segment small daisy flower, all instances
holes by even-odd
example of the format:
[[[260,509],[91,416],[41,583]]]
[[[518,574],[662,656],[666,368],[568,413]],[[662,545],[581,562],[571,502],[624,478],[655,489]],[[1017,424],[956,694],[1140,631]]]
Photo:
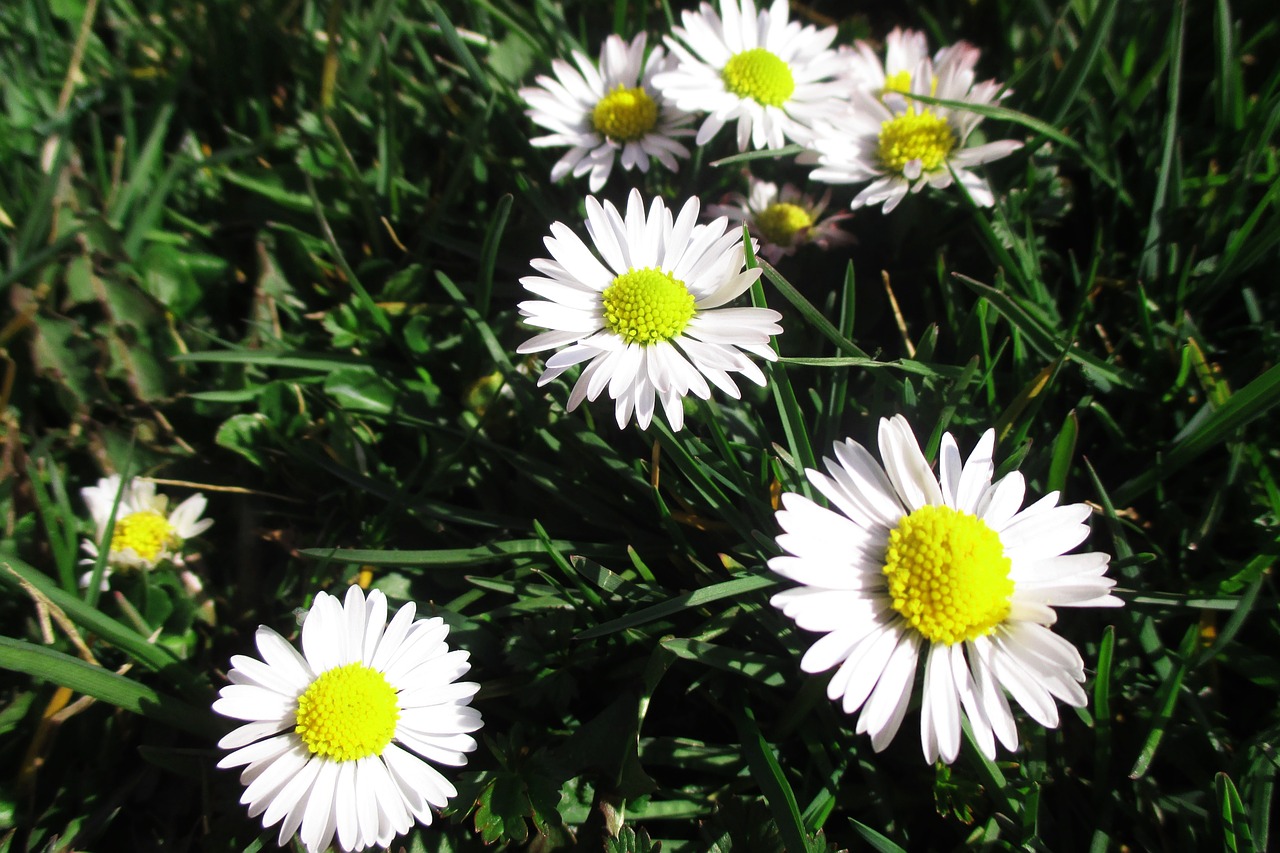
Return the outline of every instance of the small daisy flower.
[[[907,32],[889,40],[890,55],[883,67],[865,45],[860,45],[853,63],[854,90],[849,95],[850,110],[835,114],[817,129],[802,162],[818,164],[811,179],[836,184],[871,182],[852,200],[852,208],[883,203],[883,212],[891,212],[909,192],[918,192],[926,186],[942,189],[959,180],[979,206],[991,206],[995,199],[986,181],[970,168],[1006,156],[1022,147],[1020,141],[1000,140],[968,147],[968,140],[983,117],[973,110],[924,105],[907,97],[909,93],[980,106],[990,105],[1010,94],[994,81],[974,82],[978,50],[963,42],[940,50],[931,58],[924,54],[923,35]]]
[[[167,497],[157,494],[155,484],[144,480],[133,479],[122,485],[120,475],[113,475],[99,480],[95,486],[82,488],[81,493],[95,525],[95,537],[84,541],[83,548],[89,556],[82,564],[95,564],[103,544],[108,548],[107,570],[150,570],[167,561],[180,567],[183,563],[182,549],[186,541],[201,534],[213,524],[213,519],[200,519],[208,502],[200,492],[190,496],[169,512]],[[116,511],[113,532],[109,543],[103,542],[114,506]]]
[[[749,195],[734,193],[727,195],[725,204],[709,205],[707,215],[727,217],[731,223],[746,224],[751,234],[762,239],[759,255],[776,264],[781,257],[793,254],[800,246],[812,243],[823,249],[853,242],[853,237],[839,227],[839,222],[853,216],[847,212],[821,218],[830,199],[830,190],[817,200],[788,183],[779,190],[777,184],[749,177]]]
[[[577,68],[559,59],[552,61],[554,78],[543,75],[536,78],[538,86],[521,89],[520,96],[531,106],[526,115],[552,133],[530,140],[534,147],[567,147],[571,148],[553,167],[551,178],[556,181],[571,173],[576,177],[589,173],[589,190],[597,193],[605,184],[618,158],[625,170],[648,171],[651,157],[672,171],[678,171],[677,157],[688,158],[689,150],[675,139],[693,134],[687,126],[693,117],[664,101],[653,85],[652,77],[671,63],[662,47],[656,47],[645,61],[646,36],[643,32],[628,44],[616,34],[608,37],[601,48],[598,66],[577,51],[571,55]]]
[[[217,764],[221,768],[244,766],[239,780],[247,786],[241,798],[251,818],[261,815],[264,828],[280,823],[277,843],[283,845],[297,832],[309,853],[325,850],[336,836],[340,848],[349,851],[387,845],[418,823],[431,824],[433,807],[442,808],[457,791],[431,764],[462,766],[477,744],[470,734],[483,726],[480,713],[467,705],[480,685],[456,681],[470,669],[467,651],[450,651],[445,641],[449,628],[440,617],[415,620],[415,604],[405,603],[388,623],[386,595],[376,589],[365,596],[359,586],[351,586],[343,601],[320,591],[301,629],[302,654],[271,628],[260,626],[254,639],[262,659],[239,655],[231,657],[230,685],[223,687],[212,709],[222,715],[247,722],[221,739],[218,746],[232,751]]]
[[[682,110],[708,113],[696,136],[696,145],[705,145],[727,122],[737,119],[737,148],[781,148],[790,140],[803,143],[810,138],[812,125],[838,108],[844,91],[839,79],[847,63],[831,46],[837,30],[833,27],[820,30],[788,20],[788,0],[775,0],[769,8],[758,12],[752,0],[721,0],[719,16],[708,2],[702,3],[698,12],[682,12],[683,27],[675,27],[666,41],[678,63],[674,69],[655,75],[654,84]]]
[[[781,333],[779,312],[762,307],[722,307],[745,292],[761,274],[760,268],[744,270],[745,254],[740,231],[727,228],[727,218],[697,225],[699,201],[688,199],[675,219],[659,197],[652,201],[647,214],[639,190],[631,191],[624,215],[607,201],[603,206],[593,197],[586,197],[587,228],[595,247],[594,253],[565,224],[554,222],[545,244],[553,257],[530,262],[540,275],[521,278],[522,286],[543,299],[521,302],[518,309],[529,325],[546,329],[518,347],[521,354],[565,347],[550,357],[538,384],[544,386],[575,364],[587,362],[571,393],[567,407],[572,412],[584,399],[595,400],[604,389],[616,403],[616,419],[621,428],[634,416],[642,429],[649,427],[658,398],[674,431],[683,425],[683,398],[690,393],[707,400],[712,384],[736,399],[741,393],[729,373],[739,373],[758,385],[765,385],[765,375],[747,354],[774,361],[769,337]]]
[[[826,693],[850,715],[861,708],[856,731],[870,734],[875,750],[883,750],[896,734],[908,707],[920,657],[925,658],[920,738],[925,760],[952,762],[959,752],[962,716],[967,718],[983,754],[995,759],[995,738],[1012,751],[1019,743],[1006,692],[1041,726],[1056,727],[1060,721],[1055,699],[1073,706],[1085,706],[1083,661],[1074,646],[1048,629],[1056,621],[1055,607],[1120,606],[1122,601],[1110,594],[1115,581],[1104,576],[1109,555],[1093,552],[1065,554],[1088,536],[1086,504],[1058,505],[1057,491],[1021,510],[1025,483],[1017,471],[992,484],[994,432],[988,429],[964,464],[949,432],[941,439],[939,477],[932,473],[906,420],[901,415],[880,422],[879,443],[883,466],[852,439],[834,445],[836,459],[824,458],[827,474],[808,469],[808,479],[834,506],[829,510],[797,494],[783,494],[778,543],[788,554],[769,560],[770,569],[802,586],[776,594],[771,602],[804,629],[823,633],[802,658],[801,669],[812,674],[835,668]]]

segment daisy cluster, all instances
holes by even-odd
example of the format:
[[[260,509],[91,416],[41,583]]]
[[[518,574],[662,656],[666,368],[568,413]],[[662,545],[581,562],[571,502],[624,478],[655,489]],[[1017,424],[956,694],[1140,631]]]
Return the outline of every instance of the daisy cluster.
[[[649,35],[607,37],[597,63],[578,51],[522,91],[531,121],[552,133],[531,140],[535,147],[567,147],[551,178],[590,175],[583,227],[589,240],[561,221],[552,224],[545,257],[534,260],[519,313],[537,333],[517,348],[519,354],[549,352],[540,386],[580,366],[566,405],[569,411],[608,392],[619,426],[649,427],[659,406],[673,431],[684,426],[684,397],[708,398],[713,386],[738,399],[738,377],[763,386],[767,377],[752,358],[774,362],[782,315],[763,306],[731,306],[762,274],[752,254],[777,262],[809,243],[825,249],[853,239],[840,225],[851,213],[822,218],[833,195],[745,174],[745,188],[705,207],[696,196],[674,206],[632,188],[623,207],[597,199],[620,158],[623,171],[649,172],[653,160],[673,172],[729,125],[736,148],[778,152],[750,162],[767,164],[792,155],[813,183],[862,186],[848,201],[849,210],[875,205],[889,215],[908,194],[960,185],[974,205],[993,206],[996,194],[975,167],[1017,151],[1018,140],[983,141],[976,130],[1007,91],[999,82],[977,80],[978,49],[964,42],[930,52],[924,34],[895,28],[885,39],[883,54],[869,43],[835,45],[836,32],[792,21],[786,0],[758,9],[751,0],[724,0],[682,12],[680,23],[646,54]],[[1060,504],[1056,491],[1024,506],[1025,482],[1017,471],[995,479],[995,433],[988,429],[965,459],[951,433],[942,435],[936,473],[901,414],[879,421],[879,459],[852,438],[834,446],[824,470],[805,473],[825,504],[796,493],[782,494],[776,555],[768,568],[797,585],[776,594],[771,602],[802,629],[820,634],[801,658],[806,673],[832,672],[826,691],[881,751],[893,740],[911,705],[921,669],[920,742],[926,761],[955,761],[964,721],[983,754],[1019,747],[1014,704],[1046,728],[1059,725],[1058,703],[1084,706],[1085,663],[1073,645],[1052,632],[1059,607],[1117,607],[1106,553],[1070,553],[1088,537],[1088,504]]]
[[[532,261],[537,274],[521,280],[533,297],[518,306],[527,324],[542,331],[517,349],[521,354],[554,350],[539,383],[550,383],[575,365],[584,364],[567,402],[569,410],[608,391],[620,428],[633,418],[646,429],[659,405],[675,431],[683,425],[683,397],[707,398],[713,385],[735,400],[741,396],[734,375],[763,386],[764,375],[748,356],[775,360],[771,337],[781,332],[779,313],[760,307],[728,307],[757,277],[740,236],[745,225],[752,253],[775,263],[808,244],[827,249],[854,240],[842,226],[859,206],[878,205],[889,214],[908,193],[960,183],[976,205],[993,205],[994,193],[973,167],[1013,152],[1022,144],[1011,140],[973,144],[983,110],[1009,94],[998,82],[976,80],[979,50],[963,42],[929,53],[923,33],[896,29],[886,36],[884,60],[870,44],[837,45],[835,27],[819,28],[792,19],[786,0],[758,9],[752,0],[726,0],[682,12],[681,22],[649,49],[651,34],[606,37],[596,61],[579,51],[551,63],[551,72],[520,91],[531,121],[549,133],[531,138],[531,146],[568,149],[551,169],[551,179],[587,176],[590,194],[584,203],[589,244],[564,222],[555,222],[545,243],[551,256]],[[818,192],[744,173],[745,189],[706,205],[696,196],[671,207],[661,196],[647,200],[633,187],[623,210],[595,198],[616,171],[648,173],[654,161],[672,173],[730,124],[736,148],[778,152],[766,165],[790,155],[809,171],[809,181],[828,185],[865,184],[843,213],[825,216],[833,187]]]

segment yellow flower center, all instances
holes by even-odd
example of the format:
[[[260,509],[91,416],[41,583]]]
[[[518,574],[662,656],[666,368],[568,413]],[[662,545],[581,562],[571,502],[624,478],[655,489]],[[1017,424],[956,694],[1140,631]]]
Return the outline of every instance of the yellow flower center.
[[[795,88],[794,78],[788,65],[772,52],[762,48],[753,48],[737,54],[729,59],[722,71],[722,78],[728,90],[742,98],[752,98],[762,105],[779,107],[790,98]]]
[[[126,549],[131,549],[141,558],[149,562],[155,562],[166,547],[179,541],[173,528],[169,523],[165,515],[155,511],[147,510],[132,513],[116,520],[114,525],[109,552],[121,552]]]
[[[695,299],[683,282],[658,269],[644,268],[631,270],[615,278],[613,282],[602,294],[603,310],[606,327],[623,338],[628,343],[634,342],[644,345],[670,340],[683,330],[695,313]]]
[[[1009,576],[1011,565],[998,534],[978,517],[944,506],[927,505],[902,518],[890,535],[883,569],[894,608],[927,640],[950,645],[986,634],[1007,617],[1014,585]]]
[[[397,694],[381,672],[357,662],[323,672],[299,697],[295,730],[311,753],[337,761],[348,761],[381,754],[394,735],[399,715]]]
[[[592,122],[596,131],[612,139],[623,141],[633,141],[643,138],[656,125],[659,109],[653,98],[641,88],[628,88],[618,85],[595,105],[592,114]]]
[[[906,94],[910,92],[912,79],[910,71],[903,70],[891,75],[887,75],[883,91],[886,93],[891,92]]]
[[[906,112],[882,123],[878,139],[878,158],[883,168],[888,171],[901,173],[909,162],[919,159],[923,172],[930,172],[940,168],[956,144],[956,137],[946,119],[926,109],[918,113],[911,107]]]
[[[813,217],[803,208],[794,204],[779,202],[770,205],[755,217],[756,226],[766,241],[774,245],[789,246],[798,232],[813,226]]]

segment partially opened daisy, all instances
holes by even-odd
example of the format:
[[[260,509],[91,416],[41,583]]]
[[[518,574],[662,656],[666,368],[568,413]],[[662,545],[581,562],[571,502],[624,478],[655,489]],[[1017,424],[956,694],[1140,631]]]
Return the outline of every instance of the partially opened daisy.
[[[168,497],[157,494],[155,483],[133,478],[123,483],[119,474],[98,480],[97,485],[83,488],[81,493],[95,525],[95,537],[83,541],[83,549],[89,556],[81,564],[94,564],[102,548],[107,548],[107,573],[113,570],[151,570],[166,562],[180,567],[183,562],[183,547],[186,541],[200,535],[213,524],[213,519],[200,519],[208,503],[200,492],[190,496],[170,511]],[[115,508],[113,529],[109,542],[103,541]]]
[[[480,686],[457,680],[469,670],[467,651],[450,651],[445,639],[449,629],[440,617],[414,620],[415,604],[405,603],[388,623],[385,594],[372,590],[366,598],[359,586],[351,586],[343,602],[321,591],[301,627],[302,654],[271,628],[260,626],[255,639],[261,658],[232,656],[231,684],[222,688],[214,712],[247,722],[220,740],[219,747],[234,750],[217,764],[221,768],[244,766],[239,780],[247,786],[241,798],[251,818],[261,815],[264,828],[280,824],[277,841],[282,846],[297,832],[310,853],[325,850],[336,836],[340,848],[350,851],[386,845],[418,823],[431,824],[433,807],[441,808],[458,792],[432,764],[462,766],[477,745],[471,734],[482,726],[481,714],[467,705]]]
[[[834,27],[821,30],[789,21],[788,0],[775,0],[768,9],[757,11],[753,0],[721,0],[719,16],[709,3],[703,2],[697,12],[682,12],[683,27],[675,27],[666,41],[678,63],[674,69],[655,75],[654,84],[682,110],[709,113],[697,133],[696,145],[704,145],[729,121],[737,120],[737,148],[781,148],[790,140],[803,143],[809,138],[811,125],[838,109],[844,88],[837,78],[845,71],[846,61],[830,46],[837,32]]]
[[[750,234],[761,239],[759,254],[774,264],[783,256],[792,255],[801,245],[814,244],[824,249],[853,242],[853,236],[839,228],[839,223],[853,215],[847,212],[821,218],[830,199],[830,191],[816,199],[788,183],[779,188],[777,184],[748,176],[749,194],[733,193],[724,198],[726,203],[708,206],[707,215],[727,217],[732,224],[746,224]]]
[[[736,399],[741,394],[730,373],[739,373],[758,385],[765,385],[765,375],[747,354],[774,361],[769,337],[781,333],[779,312],[762,307],[723,307],[744,293],[761,274],[760,268],[744,270],[745,253],[740,230],[728,228],[727,218],[697,225],[699,201],[688,199],[675,219],[659,197],[652,200],[647,213],[639,191],[631,191],[624,215],[610,203],[586,197],[587,226],[595,253],[562,222],[553,223],[545,245],[553,257],[530,262],[540,274],[520,279],[525,288],[543,299],[521,302],[518,308],[529,325],[546,329],[518,347],[519,354],[562,348],[548,359],[538,385],[545,385],[576,364],[587,362],[572,390],[567,407],[570,412],[585,399],[594,400],[607,388],[620,428],[634,415],[641,428],[648,428],[659,399],[673,431],[683,425],[683,398],[690,393],[707,400],[712,384]]]
[[[652,157],[674,172],[678,170],[677,157],[687,158],[690,152],[676,138],[693,134],[687,126],[694,117],[666,102],[653,86],[652,77],[671,63],[662,47],[656,47],[645,60],[646,36],[643,32],[628,44],[619,36],[610,34],[601,48],[598,65],[577,51],[571,55],[577,68],[558,58],[552,62],[554,78],[543,75],[536,78],[538,86],[521,89],[519,94],[531,107],[527,114],[536,123],[552,133],[530,140],[533,147],[569,147],[569,151],[554,165],[551,176],[555,181],[571,173],[576,177],[589,173],[589,190],[597,193],[605,184],[618,158],[626,171],[635,168],[646,173]]]
[[[834,444],[835,459],[823,459],[828,473],[807,470],[809,481],[832,503],[829,510],[798,494],[783,494],[778,543],[788,554],[769,560],[770,569],[802,586],[776,594],[771,602],[804,629],[824,634],[803,655],[801,669],[814,674],[835,668],[826,692],[849,714],[860,710],[856,731],[870,734],[875,750],[883,750],[896,734],[909,705],[919,660],[924,659],[920,736],[925,759],[953,762],[960,748],[961,716],[967,718],[983,754],[995,758],[995,739],[1013,751],[1019,743],[1006,692],[1038,723],[1053,728],[1060,722],[1055,699],[1076,707],[1085,705],[1083,660],[1074,646],[1048,629],[1056,620],[1055,607],[1120,606],[1105,572],[1109,555],[1093,552],[1066,554],[1088,536],[1086,504],[1059,505],[1056,491],[1023,509],[1024,479],[1016,471],[992,483],[994,432],[988,429],[963,465],[955,440],[948,432],[941,441],[939,476],[933,475],[906,420],[900,415],[879,424],[880,465],[865,448],[851,440]]]
[[[974,70],[979,51],[964,42],[939,51],[932,59],[922,54],[923,38],[917,34],[904,34],[898,45],[899,58],[881,71],[873,59],[860,51],[853,89],[848,95],[850,108],[818,126],[801,161],[819,165],[810,175],[813,180],[836,184],[871,182],[852,200],[851,207],[882,204],[885,214],[893,210],[909,192],[918,192],[927,186],[942,189],[959,180],[978,206],[994,205],[994,196],[986,180],[970,168],[1007,156],[1024,144],[1014,140],[993,141],[969,147],[970,136],[984,117],[971,109],[926,105],[909,97],[913,94],[987,107],[1010,93],[993,80],[975,84]],[[905,67],[915,58],[914,69]]]

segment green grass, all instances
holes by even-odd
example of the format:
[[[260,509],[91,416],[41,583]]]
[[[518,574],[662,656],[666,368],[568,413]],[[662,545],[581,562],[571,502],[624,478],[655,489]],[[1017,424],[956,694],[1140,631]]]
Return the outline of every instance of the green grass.
[[[617,429],[609,404],[564,413],[569,382],[536,388],[537,360],[519,356],[521,278],[557,219],[580,231],[585,180],[548,181],[557,150],[535,149],[518,90],[575,46],[593,54],[606,33],[662,32],[690,4],[577,2],[13,0],[0,7],[0,279],[9,307],[0,323],[0,507],[3,523],[0,665],[0,850],[271,850],[275,835],[244,815],[236,773],[214,769],[227,722],[207,711],[235,654],[248,654],[259,623],[288,634],[319,588],[337,592],[358,577],[451,623],[450,642],[470,650],[486,727],[446,815],[400,841],[410,850],[600,848],[599,833],[624,829],[608,850],[850,849],[1265,850],[1271,839],[1280,697],[1274,561],[1279,551],[1280,292],[1273,283],[1280,252],[1280,24],[1270,3],[922,2],[850,16],[838,2],[803,7],[840,25],[841,39],[882,38],[895,25],[927,30],[933,47],[965,37],[983,49],[978,71],[1014,89],[982,128],[1028,145],[982,171],[998,191],[995,208],[975,208],[958,191],[914,195],[889,217],[867,209],[846,225],[860,241],[844,251],[807,250],[767,270],[752,298],[784,313],[769,387],[689,406],[684,431]],[[879,754],[797,662],[813,638],[772,608],[776,491],[808,491],[802,472],[845,435],[871,445],[879,418],[904,413],[931,459],[948,429],[965,449],[995,426],[999,471],[1021,468],[1033,492],[1096,504],[1090,547],[1111,553],[1125,608],[1061,612],[1055,629],[1082,650],[1091,702],[1048,732],[1019,715],[1022,749],[990,763],[970,741],[950,768],[922,763],[914,709],[891,748]],[[215,522],[192,565],[206,591],[193,596],[170,571],[120,579],[111,592],[80,588],[80,541],[91,529],[78,491],[111,470],[165,478],[167,494],[206,493]],[[738,160],[725,132],[677,173],[616,173],[602,194],[620,204],[633,179],[673,203],[740,190],[740,170],[804,181],[790,158]],[[902,308],[900,332],[881,274]]]

